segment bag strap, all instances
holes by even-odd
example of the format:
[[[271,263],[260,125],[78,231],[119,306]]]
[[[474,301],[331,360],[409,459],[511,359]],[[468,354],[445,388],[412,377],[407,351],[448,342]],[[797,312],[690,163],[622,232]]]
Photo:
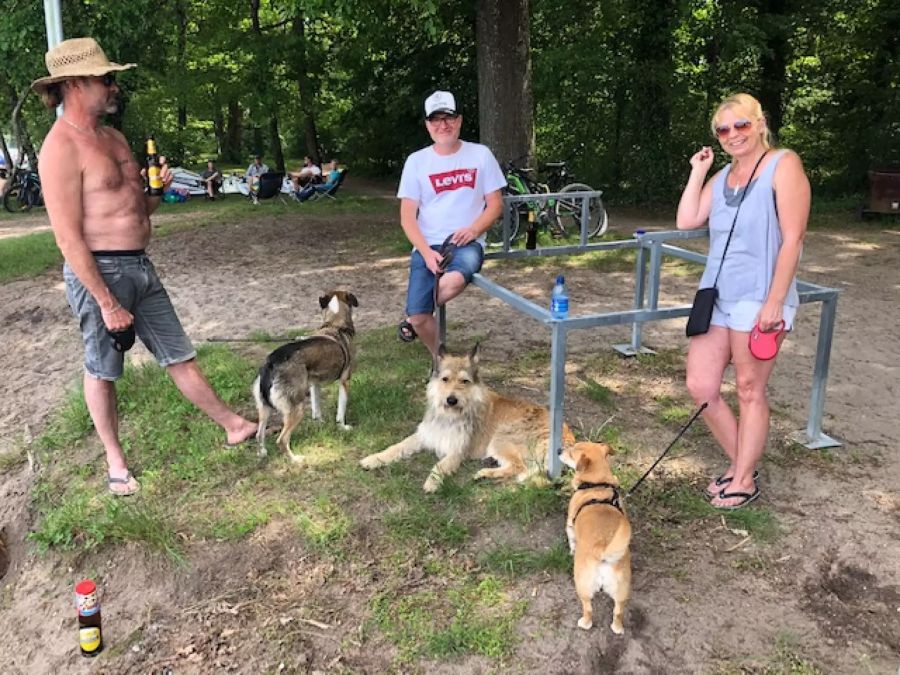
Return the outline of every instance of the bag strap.
[[[738,203],[734,218],[722,256],[717,274],[713,286],[716,287],[724,263],[724,259],[732,237],[740,209],[742,203],[747,193],[750,184],[763,158],[769,153],[767,149],[758,160],[752,171]],[[725,179],[727,182],[727,175]]]

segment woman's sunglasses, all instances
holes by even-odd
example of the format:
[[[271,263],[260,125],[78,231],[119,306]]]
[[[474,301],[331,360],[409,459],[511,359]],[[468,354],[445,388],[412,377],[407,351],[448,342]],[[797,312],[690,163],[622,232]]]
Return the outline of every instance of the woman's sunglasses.
[[[728,136],[733,126],[734,130],[744,133],[748,133],[752,126],[752,122],[747,119],[740,119],[735,121],[733,125],[719,125],[714,128],[717,137],[721,139]]]

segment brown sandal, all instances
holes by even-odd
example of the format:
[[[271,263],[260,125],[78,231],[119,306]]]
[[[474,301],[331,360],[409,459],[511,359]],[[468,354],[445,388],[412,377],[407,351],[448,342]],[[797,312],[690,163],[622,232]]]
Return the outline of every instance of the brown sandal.
[[[130,496],[135,494],[140,491],[141,487],[129,470],[124,478],[119,478],[108,476],[107,481],[109,492],[116,496]],[[121,488],[113,488],[118,485],[124,486]]]

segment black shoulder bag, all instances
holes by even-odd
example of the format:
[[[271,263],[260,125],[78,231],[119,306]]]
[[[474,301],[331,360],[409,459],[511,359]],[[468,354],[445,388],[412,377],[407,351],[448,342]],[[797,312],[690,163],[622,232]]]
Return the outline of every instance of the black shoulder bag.
[[[706,333],[709,329],[714,306],[718,296],[717,283],[736,223],[741,205],[758,168],[762,160],[766,156],[767,150],[759,159],[753,169],[742,194],[736,210],[734,218],[722,256],[717,274],[712,287],[698,289],[695,296],[686,326],[686,335],[690,337]]]

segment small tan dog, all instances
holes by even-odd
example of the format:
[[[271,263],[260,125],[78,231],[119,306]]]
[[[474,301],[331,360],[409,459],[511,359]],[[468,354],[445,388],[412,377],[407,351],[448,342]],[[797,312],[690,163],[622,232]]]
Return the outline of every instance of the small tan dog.
[[[546,408],[524,400],[505,397],[489,389],[480,379],[478,369],[478,347],[477,343],[467,356],[450,355],[441,345],[427,388],[427,408],[424,418],[413,435],[381,452],[366,457],[359,462],[365,469],[372,469],[392,463],[427,449],[433,450],[440,460],[432,469],[423,487],[426,492],[436,492],[444,477],[456,472],[464,459],[494,458],[500,466],[477,471],[475,478],[516,479],[521,483],[546,471],[546,455],[549,438],[549,413]],[[574,443],[574,437],[568,427],[563,425],[563,442],[567,445]]]
[[[349,383],[355,359],[355,350],[352,338],[356,334],[352,318],[352,308],[358,306],[357,298],[351,293],[337,289],[318,298],[323,312],[323,324],[313,334],[281,346],[269,354],[252,386],[253,395],[257,405],[259,423],[257,437],[259,456],[266,456],[265,433],[270,415],[277,410],[283,417],[283,427],[276,442],[296,463],[303,463],[304,457],[291,452],[290,437],[292,432],[302,420],[307,392],[310,396],[312,419],[321,420],[320,385],[338,381],[338,394],[337,423],[344,429],[351,428],[344,423],[349,395]]]
[[[615,452],[605,443],[580,442],[569,448],[564,449],[560,456],[563,463],[576,471],[571,483],[575,490],[569,502],[566,530],[574,562],[574,580],[577,594],[582,604],[582,616],[576,625],[585,630],[592,628],[592,597],[601,589],[615,601],[611,630],[618,635],[624,633],[623,612],[631,592],[631,570],[629,545],[631,536],[631,527],[620,500],[618,480],[611,472],[607,457]]]

